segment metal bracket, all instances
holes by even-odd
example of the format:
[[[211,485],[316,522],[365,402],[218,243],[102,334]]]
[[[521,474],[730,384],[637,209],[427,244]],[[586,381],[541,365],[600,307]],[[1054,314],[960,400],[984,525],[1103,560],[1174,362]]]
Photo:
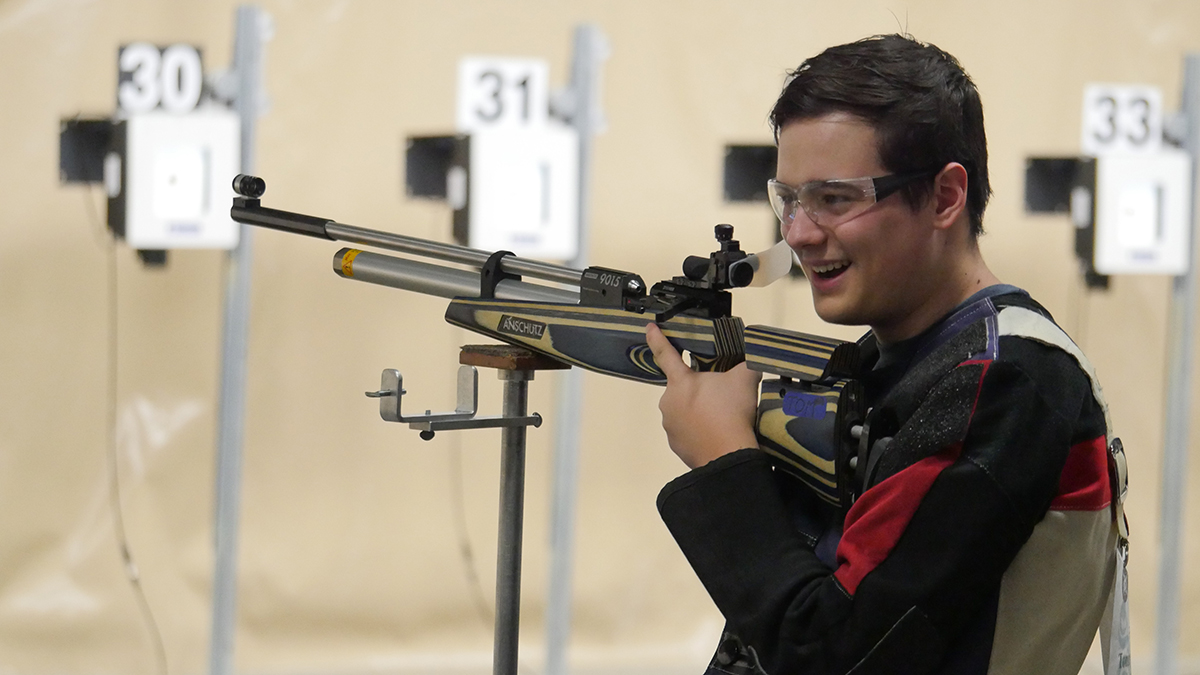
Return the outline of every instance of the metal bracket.
[[[480,297],[486,299],[494,299],[497,285],[502,281],[507,280],[521,281],[521,276],[504,271],[502,265],[503,257],[515,255],[510,251],[502,250],[492,253],[482,267],[480,273]]]
[[[427,409],[423,415],[403,416],[401,412],[401,399],[406,392],[403,388],[401,373],[395,369],[382,370],[380,390],[372,392],[365,392],[366,396],[380,399],[380,416],[384,421],[406,423],[413,429],[419,430],[422,439],[429,440],[433,438],[436,431],[465,429],[540,426],[542,419],[538,412],[527,416],[509,417],[501,416],[475,417],[478,407],[478,372],[474,366],[464,365],[458,369],[456,407],[455,412],[434,413]]]

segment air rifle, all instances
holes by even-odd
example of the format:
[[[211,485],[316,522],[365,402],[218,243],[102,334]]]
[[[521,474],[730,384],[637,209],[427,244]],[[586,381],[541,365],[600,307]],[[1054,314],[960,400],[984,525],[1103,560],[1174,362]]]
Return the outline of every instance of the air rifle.
[[[730,289],[751,285],[768,267],[766,256],[743,252],[730,224],[715,226],[718,249],[706,257],[688,255],[683,264],[683,274],[648,286],[638,274],[596,266],[579,270],[516,256],[507,251],[490,252],[338,223],[328,219],[264,207],[260,202],[266,186],[261,178],[241,174],[235,178],[231,218],[240,223],[427,258],[466,267],[460,268],[352,248],[341,248],[333,257],[333,271],[345,278],[449,298],[445,319],[452,324],[586,370],[661,386],[667,382],[644,338],[644,326],[653,320],[677,350],[689,352],[694,370],[722,372],[744,361],[750,369],[763,373],[756,427],[761,449],[773,457],[778,467],[797,477],[828,504],[847,509],[863,480],[869,448],[875,440],[865,422],[866,410],[862,385],[853,378],[861,361],[856,343],[764,326],[746,326],[733,313]],[[390,385],[396,393],[394,413],[380,413],[391,421],[410,421],[399,416],[400,382],[396,373]]]

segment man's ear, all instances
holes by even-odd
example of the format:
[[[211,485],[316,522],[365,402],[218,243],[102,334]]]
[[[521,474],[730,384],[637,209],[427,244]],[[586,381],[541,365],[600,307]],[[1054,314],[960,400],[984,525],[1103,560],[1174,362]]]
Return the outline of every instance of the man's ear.
[[[964,166],[956,162],[950,162],[934,177],[933,204],[934,208],[935,226],[942,229],[947,229],[956,222],[966,209],[968,182],[968,175]]]

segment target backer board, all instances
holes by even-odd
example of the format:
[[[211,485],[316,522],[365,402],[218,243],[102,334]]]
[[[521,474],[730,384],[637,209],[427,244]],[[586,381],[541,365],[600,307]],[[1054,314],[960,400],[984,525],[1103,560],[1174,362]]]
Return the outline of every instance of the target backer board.
[[[133,248],[143,250],[194,248],[231,249],[237,245],[239,230],[227,213],[232,181],[240,166],[240,121],[237,114],[216,102],[203,100],[203,74],[200,49],[183,43],[162,47],[140,42],[122,46],[118,52],[117,114],[110,149],[104,160],[104,180],[109,199],[109,226]]]
[[[196,248],[230,249],[238,244],[238,229],[228,213],[231,180],[239,172],[240,122],[237,115],[223,108],[213,108],[180,115],[159,111],[136,114],[118,123],[114,134],[115,148],[106,158],[105,179],[110,199],[109,224],[135,249],[163,249]]]
[[[1150,85],[1095,83],[1085,87],[1081,131],[1081,147],[1084,153],[1096,158],[1093,268],[1100,274],[1160,274],[1179,275],[1187,272],[1189,248],[1191,244],[1191,196],[1192,162],[1187,152],[1163,144],[1162,92]]]
[[[466,138],[447,176],[447,197],[454,210],[456,237],[475,249],[513,251],[517,256],[551,260],[571,260],[578,252],[579,141],[576,131],[548,115],[547,62],[536,59],[500,57],[465,57],[460,61],[456,126]]]

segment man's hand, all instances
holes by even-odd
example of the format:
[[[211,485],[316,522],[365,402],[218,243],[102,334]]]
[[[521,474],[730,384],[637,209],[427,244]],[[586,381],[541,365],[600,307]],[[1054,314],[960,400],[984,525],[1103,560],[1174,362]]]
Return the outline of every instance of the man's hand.
[[[724,373],[692,371],[656,325],[652,323],[647,325],[646,336],[656,362],[667,377],[667,386],[659,404],[669,445],[690,469],[699,467],[723,455],[748,447],[758,447],[754,427],[756,419],[759,373],[751,371],[743,363]]]

